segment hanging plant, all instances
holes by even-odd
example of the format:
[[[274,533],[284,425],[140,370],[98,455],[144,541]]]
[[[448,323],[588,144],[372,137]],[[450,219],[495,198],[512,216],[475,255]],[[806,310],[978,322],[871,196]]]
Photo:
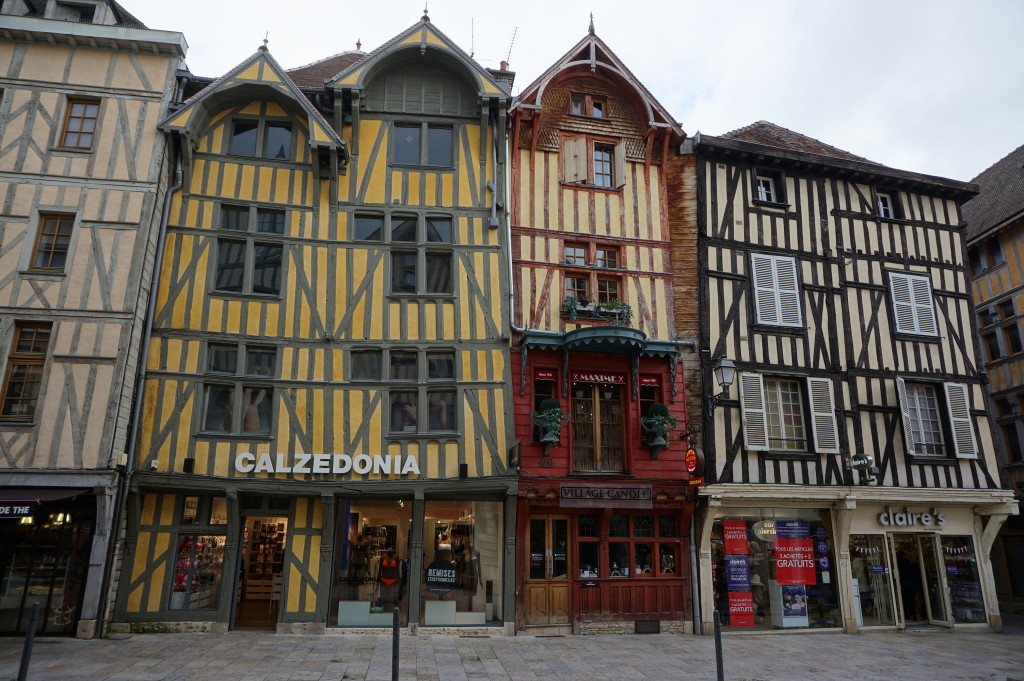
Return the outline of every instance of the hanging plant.
[[[590,299],[584,295],[575,296],[571,295],[565,298],[561,306],[561,311],[563,315],[568,317],[573,320],[577,319],[578,311],[588,309],[591,304]]]
[[[678,421],[670,414],[666,405],[655,402],[648,407],[647,413],[641,420],[641,424],[647,432],[649,440],[658,437],[667,440],[670,433],[677,425]]]
[[[531,420],[540,432],[540,442],[551,445],[557,445],[560,441],[560,430],[568,421],[569,416],[562,411],[560,402],[553,398],[547,398],[540,403],[538,409],[531,414]]]

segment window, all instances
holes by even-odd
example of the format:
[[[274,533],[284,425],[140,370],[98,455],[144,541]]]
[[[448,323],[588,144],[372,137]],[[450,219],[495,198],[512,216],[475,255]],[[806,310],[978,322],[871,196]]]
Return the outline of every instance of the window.
[[[619,259],[619,249],[611,246],[577,242],[566,242],[564,262],[569,268],[579,267],[588,269],[584,271],[566,271],[565,276],[565,298],[575,298],[578,302],[583,300],[586,307],[590,302],[605,303],[621,300],[622,290],[622,282],[620,277],[603,276],[597,269],[618,269]],[[573,311],[566,308],[562,312],[571,315]]]
[[[292,158],[292,130],[290,122],[280,121],[247,119],[233,121],[229,149],[231,154],[243,156],[252,156],[273,159],[287,160]]]
[[[75,216],[57,215],[41,215],[39,224],[39,228],[33,253],[30,268],[34,270],[45,270],[55,272],[64,271],[70,246]]]
[[[1014,322],[1010,325],[1003,327],[1004,339],[1008,353],[1012,355],[1024,351],[1024,346],[1021,337],[1018,324]]]
[[[88,150],[92,148],[96,129],[99,107],[99,101],[90,99],[68,99],[63,127],[60,139],[60,146],[69,149]]]
[[[1006,261],[998,235],[977,243],[968,248],[968,260],[971,273],[976,276],[995,268],[1004,265]]]
[[[897,332],[919,335],[937,336],[937,325],[934,311],[930,281],[927,277],[895,272],[889,272],[892,303]]]
[[[1018,423],[1011,423],[1001,426],[1009,463],[1019,463],[1024,462],[1024,447],[1022,447],[1022,440],[1018,426]]]
[[[52,328],[50,323],[16,322],[8,358],[2,393],[2,409],[0,417],[7,420],[29,420],[34,417],[41,386],[43,373],[48,352]]]
[[[574,297],[578,301],[589,300],[588,278],[577,276],[566,276],[566,297]]]
[[[453,294],[452,264],[453,258],[451,250],[434,245],[453,243],[453,225],[451,217],[428,216],[422,219],[415,216],[400,216],[394,215],[389,217],[390,231],[386,231],[392,244],[398,244],[391,252],[391,294],[426,295]]]
[[[438,125],[423,123],[395,123],[394,128],[394,135],[392,155],[392,161],[396,164],[448,167],[453,166],[453,127],[445,125]]]
[[[876,196],[877,206],[877,213],[879,217],[890,219],[894,217],[893,201],[891,195],[879,192]]]
[[[571,92],[570,110],[573,115],[578,115],[589,116],[595,118],[607,118],[607,98],[602,96],[591,95],[583,93]]]
[[[218,292],[279,295],[281,287],[281,270],[283,259],[283,244],[279,239],[265,240],[265,238],[284,234],[286,217],[284,211],[244,206],[232,206],[226,205],[221,208],[220,230],[237,234],[237,236],[217,238],[217,253],[214,289]]]
[[[748,373],[740,373],[741,408],[745,443],[747,449],[755,451],[809,452],[808,428],[814,439],[814,451],[821,453],[839,453],[838,431],[836,422],[832,381],[825,378],[809,377],[802,381],[796,378]]]
[[[565,263],[570,265],[583,266],[587,266],[587,256],[588,246],[585,244],[571,243],[567,243],[565,247]]]
[[[607,278],[599,277],[597,282],[598,286],[597,291],[598,292],[597,301],[599,304],[604,303],[608,303],[619,300],[619,280],[616,278]]]
[[[53,11],[53,18],[59,20],[83,23],[93,23],[96,9],[95,5],[64,2],[56,2]]]
[[[904,424],[904,436],[908,454],[915,456],[946,456],[951,450],[960,458],[976,458],[977,454],[973,422],[970,412],[970,398],[967,384],[949,383],[914,382],[897,377],[897,391]]]
[[[220,586],[222,581],[224,555],[226,540],[226,535],[179,534],[172,576],[172,585],[168,607],[172,610],[216,610],[218,606]]]
[[[996,333],[984,333],[982,337],[988,356],[990,362],[995,361],[1003,357],[999,344],[998,338]]]
[[[412,349],[364,349],[350,352],[352,381],[380,383],[389,388],[388,402],[390,406],[389,431],[393,434],[427,432],[455,432],[457,428],[455,354],[452,350]]]
[[[679,520],[677,514],[652,511],[615,513],[606,512],[584,513],[577,516],[577,537],[579,552],[579,576],[583,578],[609,577],[614,578],[635,578],[676,577],[679,572]],[[602,544],[607,545],[602,556]]]
[[[761,168],[757,168],[754,172],[755,203],[763,203],[779,205],[785,203],[785,182],[783,173],[777,170]]]
[[[210,343],[207,347],[207,374],[209,378],[205,386],[205,402],[203,431],[210,433],[236,433],[268,435],[272,432],[274,389],[272,380],[276,375],[276,348],[268,346]]]
[[[598,247],[596,250],[596,266],[604,268],[614,269],[618,269],[618,251],[615,249]]]
[[[624,426],[622,400],[625,384],[608,384],[584,382],[573,382],[570,421],[572,431],[572,460],[574,472],[625,472]]]
[[[573,184],[606,189],[615,189],[625,185],[625,148],[622,142],[616,144],[609,140],[597,140],[584,137],[567,137],[562,140],[562,160],[563,182]]]
[[[752,254],[752,279],[757,323],[776,326],[802,327],[802,304],[796,260],[790,257],[761,254]]]

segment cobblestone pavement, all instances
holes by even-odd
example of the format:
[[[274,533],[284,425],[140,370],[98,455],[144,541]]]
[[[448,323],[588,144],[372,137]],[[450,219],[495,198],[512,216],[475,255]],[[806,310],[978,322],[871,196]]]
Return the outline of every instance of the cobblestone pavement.
[[[300,636],[253,632],[233,632],[225,634],[147,634],[97,640],[37,638],[28,677],[30,681],[389,681],[391,677],[391,634]],[[1024,681],[1024,621],[1017,617],[1003,633],[970,633],[959,631],[775,634],[723,636],[725,679],[732,681],[822,681],[845,680],[882,681]],[[715,681],[714,637],[667,635],[627,635],[479,638],[421,635],[400,638],[400,680],[405,681],[676,681]],[[14,681],[18,672],[22,640],[0,638],[0,681]]]

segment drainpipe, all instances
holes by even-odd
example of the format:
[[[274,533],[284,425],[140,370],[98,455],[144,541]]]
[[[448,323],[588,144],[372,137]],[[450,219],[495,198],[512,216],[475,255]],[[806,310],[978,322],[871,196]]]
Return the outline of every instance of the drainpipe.
[[[702,635],[702,631],[699,586],[699,574],[697,568],[698,563],[697,559],[695,511],[695,508],[693,513],[691,513],[690,522],[690,540],[689,545],[691,576],[692,604],[693,604],[693,624],[694,634],[698,635]]]
[[[109,591],[113,575],[113,562],[119,529],[124,513],[137,450],[138,427],[142,405],[143,380],[145,376],[155,311],[156,292],[163,258],[167,224],[173,195],[183,187],[183,174],[180,153],[176,153],[176,145],[181,143],[175,138],[175,143],[170,150],[175,157],[174,185],[167,188],[161,215],[154,259],[153,274],[148,297],[144,331],[133,391],[133,402],[127,442],[127,460],[124,471],[120,475],[117,497],[102,587],[103,598],[100,605],[97,621],[97,636],[102,638],[110,597]]]

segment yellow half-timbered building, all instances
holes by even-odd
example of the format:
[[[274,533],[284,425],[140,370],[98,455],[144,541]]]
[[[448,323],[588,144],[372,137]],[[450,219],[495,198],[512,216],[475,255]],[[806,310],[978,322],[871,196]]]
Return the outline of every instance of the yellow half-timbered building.
[[[144,400],[136,452],[117,614],[122,627],[131,630],[269,628],[290,632],[321,632],[330,627],[390,626],[395,607],[407,626],[511,626],[513,557],[515,472],[508,467],[511,414],[507,352],[508,300],[503,141],[508,87],[471,60],[426,18],[371,53],[348,52],[287,73],[263,47],[233,70],[187,98],[161,125],[179,149],[180,179],[168,212],[150,335],[145,350]]]

